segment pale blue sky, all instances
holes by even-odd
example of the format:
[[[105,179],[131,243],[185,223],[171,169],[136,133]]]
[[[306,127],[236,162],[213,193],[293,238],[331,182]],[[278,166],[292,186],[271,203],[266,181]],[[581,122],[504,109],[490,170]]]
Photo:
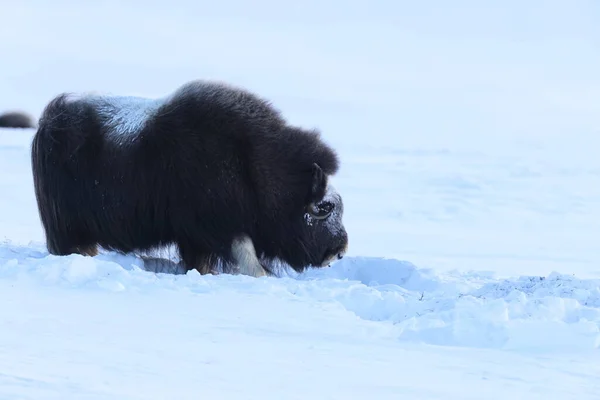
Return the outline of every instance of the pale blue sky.
[[[80,1],[28,1],[3,5],[0,37],[14,37],[14,42],[0,41],[3,62],[0,66],[0,109],[22,107],[38,113],[50,96],[64,90],[99,90],[159,97],[190,78],[219,78],[248,86],[276,100],[292,118],[307,123],[357,134],[368,129],[373,136],[408,135],[442,137],[449,135],[493,136],[530,134],[561,135],[570,130],[598,134],[600,103],[600,9],[599,1],[476,1],[327,1],[282,2],[278,0],[246,1],[130,1],[126,6],[115,0],[88,5]]]

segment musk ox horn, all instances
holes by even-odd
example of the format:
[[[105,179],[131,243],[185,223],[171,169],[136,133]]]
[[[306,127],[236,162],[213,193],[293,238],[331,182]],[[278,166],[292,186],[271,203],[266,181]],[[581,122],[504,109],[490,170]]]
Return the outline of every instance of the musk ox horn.
[[[319,205],[312,203],[308,207],[308,212],[311,217],[318,220],[322,220],[327,218],[332,212],[334,207],[332,203],[328,202],[325,202]]]

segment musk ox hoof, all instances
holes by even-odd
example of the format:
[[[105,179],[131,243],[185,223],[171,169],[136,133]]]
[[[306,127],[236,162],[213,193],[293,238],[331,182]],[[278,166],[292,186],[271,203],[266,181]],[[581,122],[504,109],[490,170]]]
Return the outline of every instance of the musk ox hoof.
[[[33,117],[23,112],[14,111],[12,112],[6,112],[0,115],[0,128],[35,128],[36,126]]]

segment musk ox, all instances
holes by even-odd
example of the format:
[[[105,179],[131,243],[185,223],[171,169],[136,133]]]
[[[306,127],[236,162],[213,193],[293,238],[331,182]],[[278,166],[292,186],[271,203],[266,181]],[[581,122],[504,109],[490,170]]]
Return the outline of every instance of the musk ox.
[[[271,275],[275,263],[286,264],[298,272],[310,267],[323,267],[344,256],[349,238],[342,222],[343,206],[342,198],[327,181],[339,169],[337,153],[320,139],[320,132],[289,125],[270,102],[248,91],[221,83],[197,80],[183,85],[166,97],[158,99],[118,96],[60,94],[48,103],[41,116],[32,144],[32,166],[35,194],[49,253],[56,255],[78,254],[94,256],[100,247],[121,253],[141,252],[172,244],[176,246],[185,270],[197,269],[201,274],[218,273],[217,264],[226,272],[256,276]]]
[[[23,112],[17,111],[11,111],[0,114],[0,128],[36,128],[35,123],[33,118],[29,115]]]

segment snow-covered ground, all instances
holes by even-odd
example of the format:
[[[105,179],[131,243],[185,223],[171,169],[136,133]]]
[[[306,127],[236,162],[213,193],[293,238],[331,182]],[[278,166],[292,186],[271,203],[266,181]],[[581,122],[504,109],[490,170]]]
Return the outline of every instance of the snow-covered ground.
[[[270,98],[294,122],[319,128],[340,153],[343,168],[333,181],[344,197],[350,245],[348,257],[327,269],[277,278],[156,273],[136,258],[104,253],[94,258],[48,256],[33,195],[29,148],[33,131],[0,129],[0,314],[0,399],[546,399],[597,399],[600,395],[600,149],[599,8],[597,2],[530,1],[477,2],[468,0],[398,3],[238,1],[211,2],[85,2],[31,0],[0,5],[0,110],[19,108],[37,115],[51,96],[65,90],[94,90],[151,96],[163,95],[191,78],[218,78],[241,84]]]

